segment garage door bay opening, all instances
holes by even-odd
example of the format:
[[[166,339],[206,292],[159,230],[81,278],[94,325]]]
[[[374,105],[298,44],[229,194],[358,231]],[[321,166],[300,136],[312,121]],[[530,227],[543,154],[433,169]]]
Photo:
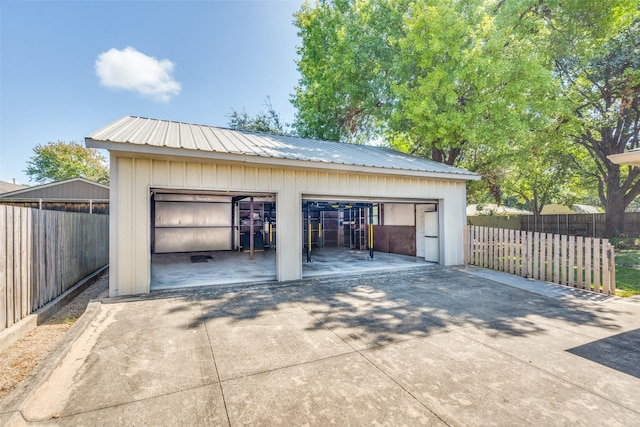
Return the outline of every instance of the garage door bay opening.
[[[303,229],[303,277],[308,277],[401,269],[426,266],[439,263],[439,238],[438,201],[428,200],[418,202],[404,201],[375,201],[360,199],[349,200],[305,198],[302,203]]]
[[[219,194],[212,192],[191,192],[175,189],[152,189],[150,203],[151,237],[150,241],[151,253],[151,290],[239,283],[252,283],[276,280],[275,260],[276,240],[276,211],[275,194]]]

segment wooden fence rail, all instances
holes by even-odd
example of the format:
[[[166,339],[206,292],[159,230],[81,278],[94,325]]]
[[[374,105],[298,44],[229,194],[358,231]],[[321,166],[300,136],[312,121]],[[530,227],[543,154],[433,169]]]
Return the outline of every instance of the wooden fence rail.
[[[7,328],[59,296],[81,279],[108,263],[108,215],[102,215],[39,210],[19,207],[0,205],[0,330]]]
[[[520,231],[507,229],[467,226],[465,234],[465,262],[470,264],[531,278],[610,295],[615,294],[615,249],[606,239]]]

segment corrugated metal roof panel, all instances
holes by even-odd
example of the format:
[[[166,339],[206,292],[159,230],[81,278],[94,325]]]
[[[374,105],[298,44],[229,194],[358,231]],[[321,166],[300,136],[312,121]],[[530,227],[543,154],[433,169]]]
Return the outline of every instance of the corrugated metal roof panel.
[[[50,199],[72,200],[109,199],[109,187],[102,184],[92,182],[82,178],[73,178],[67,180],[49,183],[36,186],[23,188],[0,195],[1,199],[32,199],[34,200],[41,199],[45,200]]]
[[[88,140],[172,148],[275,158],[380,168],[466,175],[473,179],[477,175],[466,170],[381,147],[350,144],[287,136],[233,130],[209,126],[128,116],[118,120],[88,136]]]

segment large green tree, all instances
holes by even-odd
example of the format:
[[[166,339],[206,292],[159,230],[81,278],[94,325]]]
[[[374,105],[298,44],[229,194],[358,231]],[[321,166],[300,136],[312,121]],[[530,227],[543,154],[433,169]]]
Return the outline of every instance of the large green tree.
[[[530,6],[519,13],[528,23],[527,33],[533,32],[534,36],[549,54],[553,61],[553,67],[569,110],[563,129],[568,137],[566,142],[575,144],[589,155],[578,154],[575,163],[580,166],[583,177],[596,183],[599,198],[606,212],[605,233],[609,236],[619,236],[623,231],[623,214],[626,208],[640,192],[640,168],[622,167],[611,162],[607,156],[638,147],[640,84],[640,29],[638,5],[637,0],[610,0],[606,2],[596,2],[547,0],[529,2]]]
[[[616,236],[623,233],[623,214],[626,208],[640,193],[640,167],[621,166],[613,163],[606,157],[639,147],[640,93],[640,24],[638,21],[604,45],[584,67],[573,68],[565,74],[570,82],[569,95],[573,102],[578,125],[572,136],[575,142],[581,145],[589,152],[595,168],[583,168],[584,173],[593,176],[598,185],[598,194],[606,212],[605,233],[609,236]]]
[[[298,110],[295,125],[301,134],[329,139],[350,141],[360,136],[389,140],[397,148],[450,164],[457,164],[464,150],[484,144],[509,145],[534,129],[547,126],[547,112],[555,108],[555,88],[551,73],[537,61],[536,47],[525,40],[514,40],[511,36],[511,22],[500,18],[490,0],[426,0],[413,2],[393,0],[352,1],[336,0],[304,5],[295,17],[302,43],[298,65],[302,76],[292,101]]]
[[[579,165],[600,187],[600,198],[608,213],[607,234],[617,235],[623,210],[638,192],[636,169],[619,169],[605,157],[638,145],[637,108],[637,32],[631,24],[638,13],[637,0],[586,1],[582,0],[368,0],[328,0],[304,5],[295,17],[301,39],[298,64],[301,76],[292,101],[297,108],[296,127],[302,135],[350,142],[365,139],[383,139],[400,149],[435,160],[470,168],[484,175],[483,188],[500,201],[504,185],[530,199],[538,211],[537,199],[555,201],[576,178],[567,174]],[[517,158],[537,144],[535,167],[527,167],[527,157]],[[555,156],[563,143],[574,156],[572,163]],[[542,191],[541,182],[549,184],[544,197],[535,197],[529,190]]]
[[[301,76],[292,101],[297,110],[294,126],[300,136],[347,142],[358,142],[379,137],[386,127],[387,119],[395,106],[395,98],[392,88],[399,60],[398,41],[405,36],[404,15],[410,4],[409,0],[380,0],[368,1],[337,0],[316,2],[313,6],[306,2],[295,15],[295,20],[302,43],[298,50],[299,59],[297,63]]]
[[[78,142],[50,142],[44,145],[39,144],[33,149],[34,155],[28,160],[25,172],[30,178],[30,180],[40,184],[79,177],[105,184],[109,184],[109,172],[106,160],[97,149],[86,148]]]

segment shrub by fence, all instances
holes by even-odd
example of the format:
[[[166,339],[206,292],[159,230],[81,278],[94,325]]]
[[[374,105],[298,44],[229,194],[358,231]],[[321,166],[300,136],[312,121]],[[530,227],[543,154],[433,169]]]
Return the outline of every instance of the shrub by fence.
[[[101,215],[40,210],[10,206],[0,205],[0,329],[7,328],[59,296],[81,279],[108,263],[108,215]]]
[[[555,283],[610,295],[615,294],[615,248],[605,239],[503,229],[472,226],[467,226],[465,234],[465,262],[471,264],[539,280]]]

